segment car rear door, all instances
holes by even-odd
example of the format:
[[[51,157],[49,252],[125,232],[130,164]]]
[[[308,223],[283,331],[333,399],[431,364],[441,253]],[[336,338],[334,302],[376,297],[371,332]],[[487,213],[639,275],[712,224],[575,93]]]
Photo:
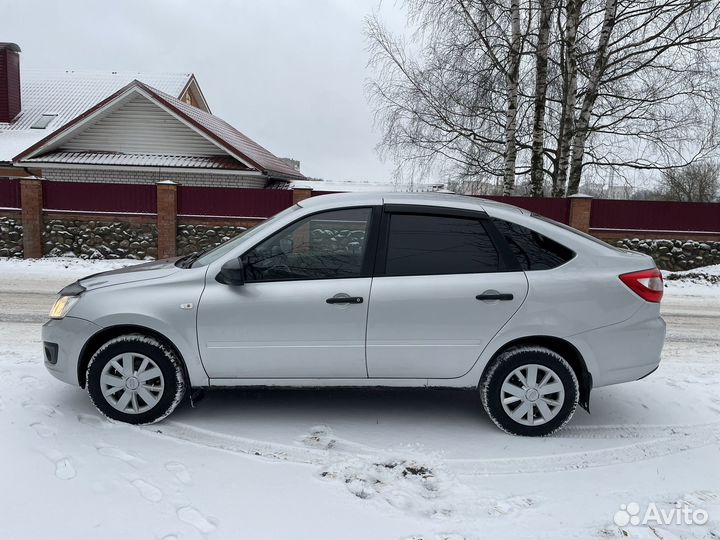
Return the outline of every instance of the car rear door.
[[[384,209],[375,272],[370,297],[366,349],[368,372],[370,378],[456,378],[469,371],[488,342],[515,313],[524,301],[528,288],[527,279],[502,239],[484,213],[431,207],[386,205]]]

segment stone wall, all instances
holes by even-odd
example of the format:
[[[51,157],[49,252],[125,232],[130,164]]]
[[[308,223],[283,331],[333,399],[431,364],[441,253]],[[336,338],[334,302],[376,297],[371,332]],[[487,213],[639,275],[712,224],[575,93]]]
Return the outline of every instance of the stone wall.
[[[349,226],[345,228],[327,227],[323,227],[322,223],[310,232],[310,241],[313,250],[319,251],[338,252],[361,253],[361,248],[364,243],[365,237],[364,223],[361,228]]]
[[[155,224],[120,221],[95,221],[68,219],[45,219],[43,235],[43,253],[47,256],[60,256],[67,255],[85,258],[99,258],[114,259],[121,258],[140,259],[157,257],[157,228]],[[619,247],[651,255],[660,269],[673,271],[686,270],[720,263],[720,242],[702,242],[683,240],[655,240],[634,238],[610,242]],[[187,224],[179,224],[177,228],[177,255],[182,256],[214,246],[230,239],[246,229],[242,226]],[[23,257],[22,223],[19,216],[0,216],[0,257]],[[339,231],[338,235],[316,230],[312,232],[314,242],[347,244],[348,249],[362,237],[359,231]]]
[[[659,268],[665,270],[678,271],[716,264],[720,264],[720,242],[704,242],[677,240],[644,240],[636,238],[634,239],[624,239],[613,243],[618,247],[640,252],[652,256]]]
[[[23,255],[23,250],[22,225],[20,217],[0,216],[0,257],[12,257],[21,258]]]
[[[136,259],[155,258],[157,254],[157,228],[155,224],[113,221],[93,221],[70,219],[50,219],[45,221],[43,236],[43,251],[45,256],[74,256],[95,259],[112,259],[123,258]]]
[[[177,255],[182,256],[203,250],[217,245],[230,239],[244,231],[247,228],[236,226],[216,226],[185,224],[179,224],[177,238]]]

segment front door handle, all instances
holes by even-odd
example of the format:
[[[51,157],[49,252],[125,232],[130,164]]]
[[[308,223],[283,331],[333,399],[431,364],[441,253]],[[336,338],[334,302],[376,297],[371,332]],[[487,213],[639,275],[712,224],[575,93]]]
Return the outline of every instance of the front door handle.
[[[327,298],[325,303],[332,304],[359,304],[363,303],[363,297],[337,296],[335,297]]]
[[[487,301],[499,300],[502,301],[510,301],[514,298],[513,294],[509,293],[484,293],[476,296],[476,300]]]

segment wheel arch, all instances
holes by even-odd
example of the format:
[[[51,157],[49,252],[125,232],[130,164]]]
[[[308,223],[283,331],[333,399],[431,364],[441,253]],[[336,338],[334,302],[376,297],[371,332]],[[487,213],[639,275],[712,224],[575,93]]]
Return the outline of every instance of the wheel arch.
[[[104,344],[110,340],[123,335],[136,333],[157,339],[172,350],[179,360],[183,370],[183,374],[188,385],[190,385],[190,379],[187,366],[184,357],[176,345],[168,338],[159,331],[140,325],[123,324],[104,328],[91,336],[83,346],[78,359],[77,368],[77,375],[79,384],[81,388],[85,388],[87,370],[90,360],[95,352]]]
[[[588,369],[585,360],[579,350],[571,343],[564,339],[553,336],[538,335],[519,338],[511,341],[498,348],[484,367],[480,382],[484,381],[489,370],[499,355],[511,349],[523,346],[539,346],[544,347],[560,355],[568,362],[575,373],[580,387],[579,404],[589,412],[589,404],[590,394],[593,384],[592,375]]]

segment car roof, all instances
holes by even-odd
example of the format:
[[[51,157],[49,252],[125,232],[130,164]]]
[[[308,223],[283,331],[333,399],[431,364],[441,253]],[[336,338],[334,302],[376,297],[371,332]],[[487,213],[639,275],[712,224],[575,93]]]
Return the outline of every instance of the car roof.
[[[354,206],[390,204],[422,205],[483,211],[488,208],[509,210],[523,213],[521,209],[511,205],[471,196],[432,192],[413,193],[383,192],[358,192],[354,193],[342,193],[323,195],[309,198],[299,202],[300,206],[319,210]]]

